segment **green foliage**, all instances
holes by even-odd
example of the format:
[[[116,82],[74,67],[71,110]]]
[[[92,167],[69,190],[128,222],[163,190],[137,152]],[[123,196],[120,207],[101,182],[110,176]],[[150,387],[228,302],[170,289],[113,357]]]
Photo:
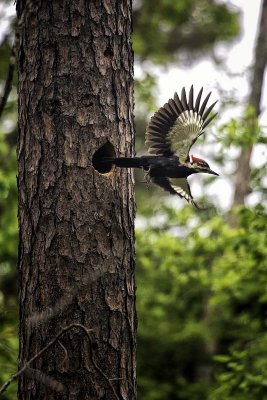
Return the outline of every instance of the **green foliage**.
[[[142,107],[139,111],[138,109],[138,114],[140,114],[144,116],[146,116],[148,112],[150,112],[155,111],[156,107],[155,99],[156,97],[156,89],[155,91],[156,83],[156,78],[151,73],[147,72],[145,72],[143,78],[141,79],[135,80],[135,85],[136,99],[137,105],[142,103]]]
[[[143,77],[135,80],[135,100],[136,104],[135,111],[136,115],[135,117],[136,139],[136,151],[144,150],[144,136],[146,128],[148,115],[155,111],[157,107],[156,102],[157,93],[156,86],[157,88],[156,80],[155,76],[147,71],[142,72]]]
[[[0,295],[0,386],[8,380],[10,376],[16,372],[17,368],[18,346],[17,317],[17,305],[14,297],[4,298]],[[8,391],[1,396],[1,399],[6,400],[14,400],[16,397],[17,386],[16,381],[9,386]]]
[[[267,385],[266,373],[267,363],[267,353],[266,349],[267,343],[267,335],[263,333],[262,335],[259,335],[241,351],[234,350],[230,351],[229,355],[219,355],[213,358],[223,365],[223,372],[220,373],[217,378],[219,385],[210,395],[209,400],[217,400],[224,399],[228,400],[233,399],[263,400],[267,399],[266,391]]]
[[[16,144],[16,98],[15,93],[11,92],[11,95],[5,108],[0,127],[0,387],[17,369],[18,339],[18,331],[17,280],[16,271],[18,226],[17,221],[17,195],[16,172],[17,168],[15,144]],[[0,77],[1,81],[0,90],[0,96],[1,96],[7,74],[10,54],[10,45],[6,39],[0,46]],[[14,382],[5,393],[0,397],[4,400],[12,400],[16,398],[17,385]]]
[[[166,0],[161,0],[156,2],[153,0],[143,0],[138,3],[134,9],[134,25],[133,40],[135,53],[141,61],[148,59],[159,64],[165,64],[176,60],[178,51],[190,51],[190,58],[194,55],[202,56],[213,47],[216,42],[221,41],[226,41],[234,38],[239,32],[238,14],[232,10],[225,4],[220,4],[212,0],[184,0],[180,1]]]
[[[0,211],[1,215],[0,226],[0,258],[1,262],[8,263],[10,259],[16,259],[17,249],[17,196],[16,173],[16,156],[14,148],[10,148],[0,132]]]
[[[16,174],[16,156],[14,147],[11,147],[8,142],[9,137],[0,130],[0,367],[5,366],[5,368],[0,368],[0,385],[6,381],[12,373],[16,371],[18,343],[17,320],[17,296],[16,273],[17,245],[18,228],[17,223],[17,197]],[[9,390],[2,399],[11,400],[16,397],[16,384],[12,384]]]
[[[245,111],[245,115],[240,120],[232,119],[220,128],[221,134],[222,132],[221,138],[223,143],[226,147],[235,146],[245,147],[249,147],[257,143],[266,143],[266,136],[264,136],[263,129],[259,126],[257,117],[254,108],[250,105]]]
[[[267,238],[266,234],[267,214],[261,205],[251,209],[243,208],[236,210],[237,227],[231,228],[223,216],[216,216],[204,222],[194,216],[189,207],[179,212],[165,210],[165,229],[169,223],[170,229],[160,231],[160,223],[156,229],[148,228],[137,232],[137,275],[138,289],[137,293],[139,320],[139,392],[142,400],[171,399],[220,399],[264,399],[266,380],[264,373],[266,366],[266,322],[267,294],[266,283],[267,263]],[[219,366],[211,358],[217,352],[222,355],[215,359],[223,364]],[[218,379],[211,379],[215,373]]]

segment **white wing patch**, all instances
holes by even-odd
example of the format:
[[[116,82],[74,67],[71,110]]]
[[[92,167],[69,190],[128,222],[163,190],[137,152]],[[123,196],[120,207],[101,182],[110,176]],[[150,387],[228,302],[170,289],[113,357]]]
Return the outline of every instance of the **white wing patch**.
[[[191,194],[189,186],[186,178],[169,178],[169,181],[171,186],[179,196],[185,198],[189,203],[194,204],[193,198]]]
[[[178,117],[174,125],[168,134],[167,137],[171,145],[171,149],[174,153],[179,154],[179,158],[184,161],[187,158],[188,150],[193,140],[199,136],[202,132],[204,122],[202,118],[198,113],[191,110],[186,110]]]

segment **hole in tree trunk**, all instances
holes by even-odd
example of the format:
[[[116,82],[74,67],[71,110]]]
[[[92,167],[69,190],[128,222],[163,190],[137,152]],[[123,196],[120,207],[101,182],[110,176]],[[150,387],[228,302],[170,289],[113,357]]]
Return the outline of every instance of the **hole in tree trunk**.
[[[113,146],[108,140],[104,145],[99,148],[94,154],[92,160],[93,167],[101,174],[103,175],[111,173],[114,169],[114,165],[109,161],[105,161],[105,158],[109,158],[109,157],[113,158],[116,157],[115,151]]]

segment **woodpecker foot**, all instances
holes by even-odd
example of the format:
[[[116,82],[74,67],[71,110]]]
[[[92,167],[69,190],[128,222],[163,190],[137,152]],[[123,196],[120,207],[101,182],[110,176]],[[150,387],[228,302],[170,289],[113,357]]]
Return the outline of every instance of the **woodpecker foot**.
[[[144,182],[148,184],[151,183],[151,178],[149,172],[150,174],[150,168],[144,175],[145,181]]]
[[[198,210],[205,211],[209,209],[210,208],[206,206],[202,206],[197,203],[196,202],[192,200],[191,204],[193,204]]]

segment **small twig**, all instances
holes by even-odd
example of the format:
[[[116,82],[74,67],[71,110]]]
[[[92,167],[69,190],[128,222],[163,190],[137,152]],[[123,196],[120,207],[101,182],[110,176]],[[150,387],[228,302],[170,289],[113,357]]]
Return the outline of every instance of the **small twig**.
[[[8,99],[10,93],[12,88],[12,84],[15,67],[16,60],[15,53],[15,49],[13,45],[12,49],[10,59],[7,76],[5,84],[4,89],[3,95],[0,100],[0,119]]]
[[[25,370],[29,368],[31,363],[37,359],[39,357],[49,348],[64,334],[71,329],[76,327],[83,330],[88,338],[90,342],[91,340],[89,334],[89,333],[93,331],[92,329],[89,330],[84,326],[80,324],[76,323],[74,323],[62,329],[49,343],[45,346],[34,356],[28,361],[27,361],[21,369],[16,373],[12,375],[11,376],[4,384],[0,389],[0,394],[4,393],[8,386],[23,373],[25,372]]]
[[[62,360],[61,365],[67,364],[68,357],[68,353],[66,348],[65,347],[61,342],[62,341],[58,340],[58,343],[62,350],[63,350],[64,354],[64,359]]]

